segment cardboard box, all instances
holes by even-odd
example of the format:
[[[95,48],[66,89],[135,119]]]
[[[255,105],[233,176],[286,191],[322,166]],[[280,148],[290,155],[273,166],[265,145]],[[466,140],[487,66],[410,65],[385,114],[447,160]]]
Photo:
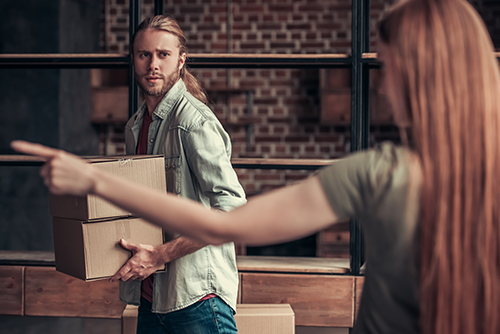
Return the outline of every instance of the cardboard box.
[[[97,168],[101,169],[129,180],[166,193],[165,167],[163,155],[134,155],[132,156],[110,156],[87,158],[86,159]],[[114,217],[120,217],[131,216],[131,213],[117,207],[102,199],[92,195],[88,195],[84,197],[70,196],[61,196],[50,194],[50,212],[53,217],[58,217],[89,221]]]
[[[141,243],[155,246],[163,244],[163,236],[162,229],[147,222],[142,219],[129,217],[125,218],[97,221],[86,221],[63,218],[53,217],[54,248],[55,252],[56,270],[86,281],[101,279],[113,276],[131,256],[131,252],[122,248],[118,241],[122,238],[134,243]]]
[[[237,304],[235,319],[239,334],[295,334],[295,320],[294,313],[290,305],[291,304]]]

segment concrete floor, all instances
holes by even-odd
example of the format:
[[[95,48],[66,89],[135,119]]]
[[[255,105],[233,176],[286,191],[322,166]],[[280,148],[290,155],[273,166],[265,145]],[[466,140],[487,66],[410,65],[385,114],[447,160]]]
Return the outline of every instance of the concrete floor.
[[[116,334],[120,334],[121,330],[121,323],[120,319],[69,318],[45,317],[0,316],[0,334]]]
[[[120,334],[121,330],[121,323],[119,319],[101,319],[79,318],[34,317],[10,316],[0,316],[0,334],[69,334]],[[317,327],[310,327],[296,326],[296,334],[348,334],[348,329]]]

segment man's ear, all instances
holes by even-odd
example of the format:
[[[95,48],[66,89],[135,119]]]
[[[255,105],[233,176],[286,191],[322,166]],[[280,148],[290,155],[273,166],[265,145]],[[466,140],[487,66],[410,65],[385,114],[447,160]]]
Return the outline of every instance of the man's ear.
[[[186,57],[187,57],[186,53],[182,53],[179,57],[179,65],[178,69],[181,70],[183,66],[185,66]]]

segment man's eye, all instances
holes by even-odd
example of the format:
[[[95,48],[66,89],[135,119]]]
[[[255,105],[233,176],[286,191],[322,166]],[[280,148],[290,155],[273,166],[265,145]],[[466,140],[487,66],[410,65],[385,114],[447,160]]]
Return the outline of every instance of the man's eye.
[[[168,55],[168,53],[164,53],[166,52],[160,54],[164,57],[167,57]]]

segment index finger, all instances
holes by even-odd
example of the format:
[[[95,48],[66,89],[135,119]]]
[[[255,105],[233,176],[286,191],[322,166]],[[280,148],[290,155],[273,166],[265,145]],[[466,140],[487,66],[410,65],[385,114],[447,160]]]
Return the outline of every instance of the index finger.
[[[32,155],[39,156],[45,158],[51,158],[55,156],[59,151],[58,149],[51,148],[43,145],[29,142],[21,140],[15,140],[11,142],[11,146],[15,151]]]

